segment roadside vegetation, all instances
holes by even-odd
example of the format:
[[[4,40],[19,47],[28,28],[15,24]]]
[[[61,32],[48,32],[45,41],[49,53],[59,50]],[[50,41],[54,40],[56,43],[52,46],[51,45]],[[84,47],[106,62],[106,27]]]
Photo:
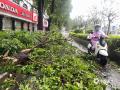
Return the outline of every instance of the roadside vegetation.
[[[120,36],[118,35],[109,35],[109,38],[107,39],[106,40],[108,44],[108,49],[109,47],[108,51],[109,49],[109,57],[113,60],[118,61],[116,62],[120,62],[119,60],[120,56]],[[89,34],[85,34],[72,31],[71,33],[70,31],[70,34],[77,42],[82,44],[87,47],[88,42],[87,39],[87,35]]]
[[[10,73],[10,76],[6,78],[3,82],[0,83],[0,90],[7,90],[11,88],[18,88],[21,90],[84,90],[82,89],[89,90],[105,90],[105,85],[100,82],[95,84],[95,80],[99,80],[97,78],[101,79],[94,72],[98,66],[92,61],[74,47],[70,46],[58,31],[57,27],[53,26],[55,27],[52,27],[50,32],[45,32],[47,33],[41,32],[32,33],[28,32],[1,32],[0,34],[0,38],[2,42],[0,46],[0,50],[1,56],[7,51],[9,50],[10,51],[8,55],[8,56],[13,57],[22,50],[24,49],[33,48],[33,49],[28,55],[29,61],[24,61],[21,63],[14,64],[11,60],[3,61],[1,58],[0,69],[0,73],[2,73],[6,72]],[[35,47],[34,46],[38,45],[39,46]]]

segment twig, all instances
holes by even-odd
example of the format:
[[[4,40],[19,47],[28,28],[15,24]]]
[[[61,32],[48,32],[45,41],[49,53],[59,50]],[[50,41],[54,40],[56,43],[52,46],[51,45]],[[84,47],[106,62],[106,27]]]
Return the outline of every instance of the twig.
[[[7,51],[3,56],[3,57],[7,57],[9,53],[9,50],[7,50]]]

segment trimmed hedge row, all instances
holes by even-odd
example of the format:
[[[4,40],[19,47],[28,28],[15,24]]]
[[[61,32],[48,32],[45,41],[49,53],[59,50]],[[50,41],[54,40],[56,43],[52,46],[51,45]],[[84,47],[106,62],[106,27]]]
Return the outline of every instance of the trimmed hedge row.
[[[120,36],[115,36],[111,35],[110,34],[109,39],[106,40],[108,44],[109,48],[109,56],[111,59],[116,61],[120,63],[120,59],[119,61],[120,57]],[[72,37],[74,39],[79,43],[87,47],[88,41],[86,40],[87,36],[87,34],[83,34],[71,32],[70,34]]]
[[[86,40],[88,34],[84,34],[78,33],[70,32],[70,35],[76,37]]]

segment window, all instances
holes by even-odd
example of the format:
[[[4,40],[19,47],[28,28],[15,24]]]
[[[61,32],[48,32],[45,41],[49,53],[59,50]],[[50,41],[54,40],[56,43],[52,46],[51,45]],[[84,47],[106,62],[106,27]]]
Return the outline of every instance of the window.
[[[13,2],[17,3],[18,4],[19,4],[19,0],[13,0]]]
[[[23,7],[27,9],[28,9],[28,7],[24,2]]]

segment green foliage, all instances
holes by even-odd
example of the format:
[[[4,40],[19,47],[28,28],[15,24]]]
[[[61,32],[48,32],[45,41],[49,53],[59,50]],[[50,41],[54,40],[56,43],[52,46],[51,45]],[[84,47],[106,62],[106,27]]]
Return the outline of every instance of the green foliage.
[[[88,34],[92,32],[94,30],[90,29],[87,29],[86,32]]]
[[[16,52],[21,50],[24,46],[18,39],[14,38],[15,39],[4,39],[0,42],[3,42],[1,44],[1,48],[3,48],[7,50],[10,50],[10,52]]]
[[[76,51],[76,48],[75,48],[71,46],[66,42],[64,42],[64,41],[60,34],[53,30],[54,31],[49,32],[49,41],[51,41],[50,44],[49,42],[45,48],[36,48],[30,55],[30,57],[32,61],[31,63],[34,64],[35,68],[37,68],[37,72],[40,72],[36,75],[38,76],[32,77],[27,80],[25,80],[21,83],[20,84],[20,89],[25,90],[25,88],[28,88],[28,90],[34,90],[32,89],[41,90],[81,90],[85,89],[92,90],[101,90],[105,88],[105,86],[100,83],[97,86],[94,82],[94,78],[97,78],[95,74],[93,72],[93,63],[89,64],[89,62],[88,61],[84,61],[80,54],[79,52],[79,55]]]
[[[87,35],[89,34],[83,34],[74,32],[70,32],[70,35],[75,37],[79,37],[78,38],[86,40],[87,39]]]
[[[13,80],[9,78],[8,78],[3,82],[5,83],[0,84],[0,89],[3,90],[8,90],[9,88],[7,87],[11,87],[14,86],[14,80]]]
[[[111,38],[107,40],[109,44],[111,51],[115,51],[120,52],[120,36],[113,35],[115,36],[111,35],[110,37]]]
[[[104,90],[105,87],[106,86],[101,83],[95,84],[94,81],[95,78],[98,78],[94,72],[95,66],[94,62],[88,60],[88,58],[85,59],[82,53],[78,52],[76,48],[68,44],[64,39],[61,34],[56,31],[57,27],[53,30],[48,33],[39,35],[44,35],[39,38],[42,39],[43,36],[45,35],[48,37],[46,41],[47,41],[47,43],[45,47],[41,48],[35,48],[29,55],[30,59],[31,59],[28,64],[29,65],[21,66],[17,66],[10,64],[9,64],[11,68],[7,69],[8,65],[7,64],[5,69],[5,67],[2,67],[1,69],[12,72],[13,71],[17,73],[18,74],[23,74],[29,76],[24,80],[22,81],[17,83],[17,86],[18,84],[20,90],[81,90],[85,89],[92,90]],[[1,89],[11,88],[10,87],[9,85],[14,85],[15,82],[11,82],[15,79],[11,79],[9,80],[4,82],[4,85],[2,83],[1,87],[2,86],[6,85],[5,83],[8,83],[8,86],[5,86],[6,87]],[[56,26],[53,26],[52,29]],[[12,81],[10,82],[9,82],[10,80]]]
[[[118,65],[120,61],[117,59],[115,58],[120,58],[120,37],[118,36],[110,36],[110,39],[107,40],[109,48],[109,50],[110,58],[115,61],[118,62]]]
[[[60,27],[63,25],[67,24],[68,22],[69,16],[71,9],[71,0],[44,0],[45,8],[46,9],[48,14],[50,17],[50,19],[53,21],[51,23],[56,25]]]
[[[9,50],[11,54],[12,54],[21,50],[21,49],[33,47],[38,41],[39,34],[37,33],[23,32],[14,32],[8,31],[10,32],[0,32],[0,42],[1,40],[0,47],[0,54],[2,54],[6,51]]]
[[[77,29],[73,31],[75,32],[73,33],[82,33],[84,31]]]

